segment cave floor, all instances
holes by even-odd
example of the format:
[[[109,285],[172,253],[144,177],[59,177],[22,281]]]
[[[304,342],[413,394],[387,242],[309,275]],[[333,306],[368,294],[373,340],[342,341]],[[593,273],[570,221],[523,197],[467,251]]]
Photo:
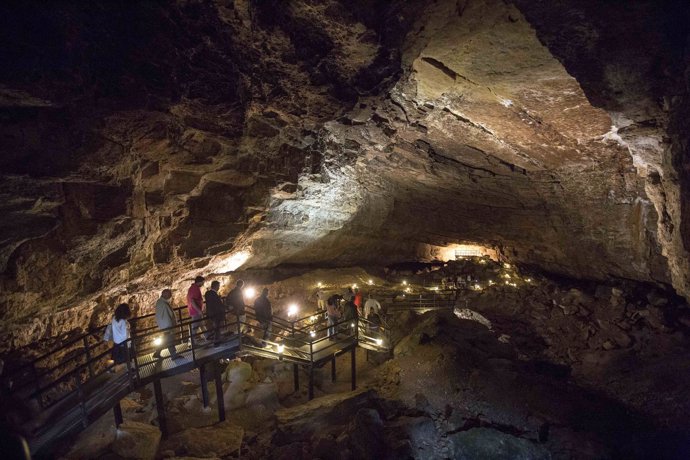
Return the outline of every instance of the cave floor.
[[[291,365],[273,360],[250,358],[245,362],[233,361],[228,364],[225,389],[228,420],[245,431],[239,451],[228,452],[220,458],[358,458],[357,452],[382,452],[382,458],[548,458],[651,458],[677,458],[684,438],[656,430],[650,422],[616,402],[573,384],[556,369],[520,358],[512,345],[499,341],[494,333],[478,322],[460,319],[449,312],[433,312],[422,315],[410,314],[398,319],[413,331],[398,342],[394,359],[386,360],[359,348],[357,352],[358,391],[350,392],[350,354],[337,358],[337,382],[330,382],[330,364],[316,370],[316,400],[307,401],[306,373],[301,373],[301,391],[293,392]],[[197,370],[163,380],[172,440],[194,427],[218,427],[215,399],[208,410],[201,406]],[[82,434],[65,458],[92,458],[108,452],[108,458],[119,458],[109,449],[114,435],[113,417],[109,413]],[[124,401],[125,420],[156,424],[152,390],[147,387]],[[374,409],[380,416],[380,425],[367,430],[381,430],[382,444],[358,436],[363,411]],[[188,453],[184,448],[168,449],[175,441],[163,440],[157,456],[165,458]],[[325,443],[338,451],[333,457],[321,457]],[[216,395],[212,383],[209,394]]]

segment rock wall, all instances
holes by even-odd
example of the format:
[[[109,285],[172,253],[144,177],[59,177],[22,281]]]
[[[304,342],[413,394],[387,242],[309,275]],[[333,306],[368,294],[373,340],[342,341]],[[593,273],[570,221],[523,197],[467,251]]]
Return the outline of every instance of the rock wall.
[[[518,1],[312,2],[194,0],[117,6],[105,1],[63,3],[47,7],[39,2],[6,3],[0,8],[1,62],[11,63],[0,69],[1,209],[8,218],[0,227],[0,326],[3,350],[100,321],[117,301],[128,301],[147,312],[160,288],[171,285],[183,291],[192,276],[290,264],[338,266],[422,259],[430,247],[462,242],[496,245],[511,258],[572,276],[602,279],[610,276],[669,283],[687,296],[689,268],[687,254],[687,82],[682,79],[689,9],[680,2],[639,2],[636,7],[565,1],[550,4]]]

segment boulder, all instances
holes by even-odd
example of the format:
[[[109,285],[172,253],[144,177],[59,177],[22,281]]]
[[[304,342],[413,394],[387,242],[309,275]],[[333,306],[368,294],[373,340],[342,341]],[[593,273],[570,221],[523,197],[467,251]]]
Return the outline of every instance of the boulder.
[[[449,437],[452,453],[451,457],[460,460],[488,459],[499,460],[551,460],[551,455],[545,448],[525,439],[520,438],[489,428],[475,428],[454,434]]]
[[[352,424],[350,440],[351,450],[355,458],[376,460],[385,457],[386,448],[383,435],[384,431],[383,423],[377,411],[369,408],[363,408],[358,411]]]
[[[177,456],[185,456],[205,458],[225,457],[239,450],[241,445],[244,434],[243,428],[226,421],[214,425],[201,428],[190,428],[172,436],[163,443],[162,450],[174,452]]]
[[[144,423],[129,421],[125,421],[119,428],[112,446],[112,450],[118,455],[124,458],[131,459],[152,460],[155,458],[161,438],[161,432],[157,427]]]

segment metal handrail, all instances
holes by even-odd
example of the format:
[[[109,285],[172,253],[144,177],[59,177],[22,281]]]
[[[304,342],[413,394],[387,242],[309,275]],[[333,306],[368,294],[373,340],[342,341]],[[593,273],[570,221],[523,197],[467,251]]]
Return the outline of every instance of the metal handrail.
[[[366,329],[369,322],[363,318],[343,319],[330,326],[325,324],[325,316],[316,311],[317,320],[308,326],[294,329],[294,323],[279,317],[272,318],[271,324],[284,339],[281,343],[267,339],[262,341],[274,346],[283,345],[282,353],[265,350],[279,358],[297,359],[314,363],[316,353],[323,354],[325,350],[332,350],[336,354],[343,343],[368,339]],[[45,385],[41,385],[40,379],[36,379],[36,389],[28,394],[28,398],[36,398],[44,410],[54,407],[72,396],[76,396],[83,418],[88,416],[86,409],[90,397],[88,384],[116,366],[107,360],[111,349],[99,350],[105,342],[88,343],[95,331],[80,335],[84,345],[69,358],[62,361],[60,365],[73,364],[65,372]],[[179,344],[188,336],[191,342],[190,350],[193,362],[196,362],[198,348],[207,344],[200,345],[191,330],[198,325],[208,324],[208,315],[199,319],[183,318],[175,325],[165,329],[149,328],[138,329],[133,326],[131,335],[125,342],[127,386],[131,391],[142,383],[142,367],[157,362],[143,360],[152,350],[164,348],[166,344],[154,347],[150,346],[150,339],[158,334],[168,335],[167,344]],[[248,320],[230,319],[234,314],[225,311],[220,331],[228,336],[220,342],[238,339],[238,347],[242,347],[243,337],[247,335],[242,330],[243,323],[253,327],[249,320],[257,320],[255,309],[248,307],[244,310]],[[316,346],[329,338],[326,331],[331,327],[339,329],[347,323],[354,323],[354,327],[346,327],[346,336],[338,338],[324,347],[315,350]],[[47,404],[43,404],[44,398],[72,379],[76,383]],[[56,366],[39,374],[44,377],[57,370]],[[182,307],[175,309],[178,318],[182,318]],[[390,338],[390,328],[383,326],[384,333]],[[75,345],[76,341],[70,341],[69,346]],[[311,314],[303,318],[312,318],[315,314]],[[51,351],[47,356],[61,349]],[[154,315],[145,315],[146,319]]]

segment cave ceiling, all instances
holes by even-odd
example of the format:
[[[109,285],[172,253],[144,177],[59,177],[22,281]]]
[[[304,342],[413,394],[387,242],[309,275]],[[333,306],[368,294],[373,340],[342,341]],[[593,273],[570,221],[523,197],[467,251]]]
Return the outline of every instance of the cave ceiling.
[[[685,56],[687,4],[644,0],[629,8],[621,2],[541,2],[496,0],[383,2],[181,1],[164,3],[65,2],[44,7],[37,2],[8,3],[0,16],[4,67],[0,69],[1,207],[6,218],[0,226],[3,320],[27,321],[38,311],[81,310],[87,323],[96,305],[134,298],[196,275],[290,264],[341,266],[433,258],[439,246],[467,241],[496,246],[512,259],[571,276],[600,279],[612,276],[667,283],[687,295],[688,261],[684,239],[687,154]],[[52,325],[34,321],[33,327],[46,334]]]

